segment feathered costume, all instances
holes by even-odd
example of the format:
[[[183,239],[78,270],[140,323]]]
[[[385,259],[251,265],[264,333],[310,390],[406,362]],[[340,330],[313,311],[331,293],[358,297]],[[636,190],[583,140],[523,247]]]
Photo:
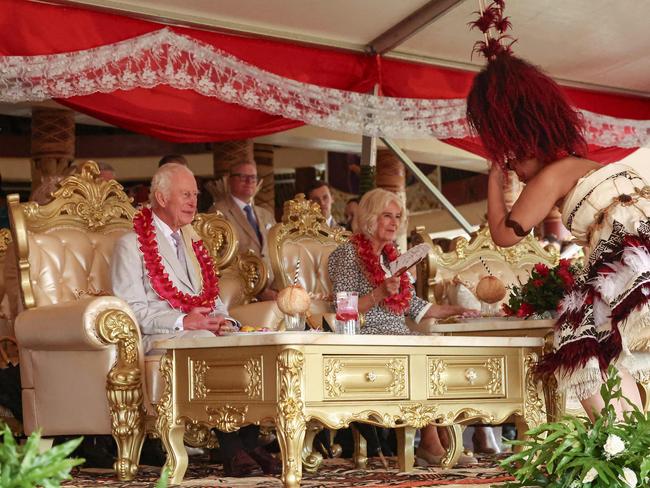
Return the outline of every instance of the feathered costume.
[[[650,183],[638,167],[616,163],[586,174],[565,197],[561,210],[564,224],[581,244],[588,246],[590,252],[586,267],[574,286],[563,299],[555,331],[554,352],[544,356],[537,370],[542,375],[556,373],[560,389],[583,399],[597,393],[608,365],[612,363],[627,370],[639,381],[648,381],[650,373],[650,320]],[[511,54],[510,45],[502,46],[509,23],[503,15],[503,0],[490,4],[472,26],[487,34],[492,30],[500,34],[497,39],[489,38],[476,44],[474,48],[488,59],[488,64],[476,77],[467,100],[467,119],[479,136],[491,160],[505,169],[510,161],[535,158],[544,165],[567,156],[585,156],[587,147],[579,114],[571,106],[557,84],[533,65]]]

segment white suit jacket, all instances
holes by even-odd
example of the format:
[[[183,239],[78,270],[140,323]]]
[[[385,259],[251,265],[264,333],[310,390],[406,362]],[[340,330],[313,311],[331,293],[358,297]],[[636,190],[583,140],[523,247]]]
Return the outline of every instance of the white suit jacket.
[[[168,302],[158,297],[151,285],[144,263],[144,258],[139,246],[135,232],[130,232],[121,237],[117,242],[114,250],[111,268],[112,285],[114,294],[127,302],[134,312],[143,335],[168,334],[177,332],[175,326],[177,319],[184,313],[171,307]],[[196,267],[192,263],[196,262],[193,250],[189,247],[191,226],[187,229],[181,229],[185,244],[185,252],[190,274],[182,272],[181,264],[170,244],[154,224],[158,247],[164,267],[175,287],[183,293],[200,294],[202,283],[200,275]],[[224,315],[237,325],[237,321],[228,317],[228,310],[217,296],[213,314]]]

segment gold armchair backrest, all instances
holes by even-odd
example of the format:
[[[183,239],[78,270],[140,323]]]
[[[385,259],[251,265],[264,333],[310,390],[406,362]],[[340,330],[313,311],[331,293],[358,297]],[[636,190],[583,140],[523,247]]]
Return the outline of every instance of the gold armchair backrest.
[[[212,257],[215,267],[218,271],[230,265],[236,257],[236,253],[238,246],[238,242],[235,229],[226,219],[221,212],[212,213],[198,213],[192,223],[194,229],[198,235],[203,241],[204,245]]]
[[[282,221],[270,229],[268,238],[270,259],[278,290],[292,283],[297,265],[300,259],[299,281],[307,291],[319,297],[328,297],[332,291],[332,287],[327,270],[327,263],[330,253],[340,244],[346,242],[350,234],[342,228],[330,228],[327,224],[318,205],[306,199],[304,194],[298,194],[295,199],[285,202]]]
[[[472,292],[479,279],[488,273],[487,267],[491,273],[500,278],[506,286],[526,281],[534,264],[539,263],[554,266],[559,262],[559,255],[556,250],[548,251],[543,248],[537,239],[531,234],[514,246],[506,248],[498,246],[492,241],[488,226],[483,226],[468,240],[463,237],[458,237],[452,241],[450,252],[443,252],[439,245],[434,245],[423,227],[417,227],[412,234],[412,244],[427,243],[433,248],[425,260],[418,265],[417,273],[418,277],[416,289],[418,296],[433,302],[440,302],[440,285],[455,278],[469,287]]]
[[[80,173],[67,177],[53,194],[53,200],[42,206],[34,202],[20,203],[18,195],[8,195],[8,201],[13,241],[15,245],[19,282],[23,303],[26,308],[72,300],[78,297],[80,293],[110,292],[110,261],[115,241],[123,234],[132,229],[133,208],[121,185],[114,180],[104,181],[99,176],[99,170],[95,162],[89,161],[82,166]]]

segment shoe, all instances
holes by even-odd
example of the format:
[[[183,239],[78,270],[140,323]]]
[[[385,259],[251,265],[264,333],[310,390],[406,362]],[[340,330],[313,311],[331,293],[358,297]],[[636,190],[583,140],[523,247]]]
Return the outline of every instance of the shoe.
[[[501,452],[501,450],[496,441],[493,429],[487,426],[483,426],[475,429],[472,439],[474,448],[474,452],[485,454],[497,454]]]
[[[517,437],[517,432],[516,428],[514,424],[503,424],[502,429],[502,436],[508,440],[515,440]]]
[[[423,467],[430,466],[440,466],[444,455],[435,455],[419,446],[414,453],[416,457],[419,465]],[[478,461],[475,457],[462,453],[454,466],[465,466],[478,464]]]
[[[262,447],[258,447],[248,453],[253,460],[261,467],[264,474],[269,475],[280,475],[282,472],[282,465],[281,461],[274,457],[263,448]]]
[[[258,463],[248,454],[244,450],[240,449],[235,452],[231,459],[224,460],[223,465],[225,477],[241,477],[250,475],[258,470]]]

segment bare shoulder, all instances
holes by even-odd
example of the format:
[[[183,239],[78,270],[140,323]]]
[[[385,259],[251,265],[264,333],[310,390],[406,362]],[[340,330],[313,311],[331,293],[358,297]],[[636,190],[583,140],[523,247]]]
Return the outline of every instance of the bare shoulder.
[[[539,173],[535,179],[538,183],[545,187],[559,190],[562,196],[572,189],[580,179],[590,172],[602,168],[601,164],[587,159],[570,156],[556,161],[545,166]]]

